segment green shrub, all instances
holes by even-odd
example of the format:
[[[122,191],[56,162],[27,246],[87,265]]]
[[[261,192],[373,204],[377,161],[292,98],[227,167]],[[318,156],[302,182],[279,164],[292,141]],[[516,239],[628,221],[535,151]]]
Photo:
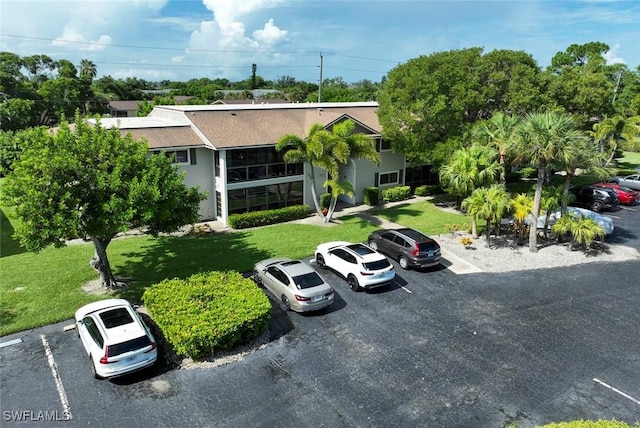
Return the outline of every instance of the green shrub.
[[[363,198],[363,202],[367,205],[372,206],[378,205],[379,201],[379,197],[378,188],[376,187],[366,187],[364,190]]]
[[[320,197],[320,204],[321,208],[329,208],[331,200],[331,194],[329,193],[323,193]]]
[[[414,193],[415,196],[430,196],[438,194],[442,192],[442,191],[439,185],[422,185],[415,188]]]
[[[531,178],[537,175],[537,170],[536,168],[527,166],[522,168],[518,170],[518,174],[523,178]]]
[[[241,229],[261,226],[295,220],[307,217],[310,212],[310,208],[306,205],[293,206],[270,210],[256,211],[238,214],[233,214],[229,216],[228,221],[229,226],[235,229]]]
[[[150,314],[177,355],[190,357],[194,359],[209,355],[218,350],[226,350],[255,338],[261,334],[268,326],[271,308],[269,300],[253,281],[234,271],[210,272],[196,274],[185,280],[176,278],[165,280],[148,288],[143,295],[143,301]]]
[[[395,186],[382,191],[382,199],[386,202],[391,202],[400,201],[408,199],[411,195],[411,190],[409,186]]]
[[[596,421],[586,420],[575,420],[577,421],[555,423],[551,423],[543,426],[540,428],[632,428],[632,426],[624,422],[613,420],[600,420]]]

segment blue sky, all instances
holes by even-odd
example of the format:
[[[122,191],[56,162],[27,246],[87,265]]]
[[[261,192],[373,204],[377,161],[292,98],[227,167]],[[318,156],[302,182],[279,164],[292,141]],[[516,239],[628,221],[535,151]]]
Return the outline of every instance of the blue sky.
[[[97,65],[98,77],[109,75],[115,78],[136,77],[152,81],[167,80],[185,81],[194,78],[227,78],[234,81],[250,78],[252,63],[257,64],[257,74],[268,80],[274,80],[281,76],[293,76],[297,81],[317,82],[320,74],[320,54],[323,58],[323,78],[342,77],[347,83],[367,79],[378,82],[395,66],[416,57],[441,51],[480,46],[487,52],[496,49],[522,50],[532,55],[543,68],[549,64],[553,55],[573,44],[601,41],[611,46],[606,58],[611,63],[625,63],[632,70],[640,65],[640,1],[488,0],[480,1],[380,0],[0,0],[0,50],[23,55],[47,54],[54,59],[67,59],[78,65],[81,59],[89,59]]]

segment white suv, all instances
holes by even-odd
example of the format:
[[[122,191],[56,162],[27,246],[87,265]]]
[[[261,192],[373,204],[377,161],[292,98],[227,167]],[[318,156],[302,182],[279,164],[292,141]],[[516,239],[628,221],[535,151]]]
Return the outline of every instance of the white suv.
[[[395,272],[393,267],[385,256],[377,252],[366,245],[359,243],[353,243],[339,241],[321,244],[316,248],[315,257],[317,266],[321,268],[330,268],[345,278],[353,292],[362,289],[369,289],[386,285],[393,281],[395,277]]]
[[[91,367],[94,377],[99,378],[116,377],[151,366],[156,362],[158,354],[155,339],[141,317],[134,309],[128,301],[121,299],[108,299],[85,305],[76,311],[75,318],[77,333],[90,359]]]

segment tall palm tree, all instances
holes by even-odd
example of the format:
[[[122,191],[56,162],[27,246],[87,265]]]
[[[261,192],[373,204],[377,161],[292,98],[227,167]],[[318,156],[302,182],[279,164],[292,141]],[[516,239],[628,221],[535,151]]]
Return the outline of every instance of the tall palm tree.
[[[549,165],[555,162],[562,164],[568,163],[571,156],[575,156],[575,152],[572,148],[572,141],[583,138],[582,134],[575,126],[571,116],[550,112],[534,113],[527,115],[525,119],[516,129],[514,135],[514,163],[530,163],[538,170],[532,213],[533,219],[537,219],[539,214],[542,191],[546,176],[546,170]],[[531,252],[537,252],[537,227],[530,227],[529,248]]]
[[[92,81],[96,77],[97,73],[97,68],[95,64],[91,61],[87,59],[82,59],[80,63],[80,71],[79,76],[82,78],[87,78]]]
[[[491,225],[500,221],[503,215],[509,211],[511,206],[510,201],[510,195],[502,184],[495,183],[489,187],[481,187],[474,190],[462,203],[462,207],[467,210],[467,214],[473,218],[478,219],[484,219],[486,222],[486,245],[490,248]]]
[[[499,168],[499,164],[496,160],[496,151],[489,147],[483,146],[479,144],[474,144],[469,147],[460,149],[455,151],[448,163],[442,166],[439,173],[441,183],[445,189],[456,197],[459,204],[462,199],[468,196],[477,188],[495,183]]]
[[[376,165],[380,165],[380,157],[375,148],[375,141],[364,134],[355,132],[355,122],[348,120],[334,125],[331,131],[326,130],[321,124],[313,124],[307,136],[303,139],[296,135],[290,134],[285,135],[278,140],[275,147],[278,152],[284,150],[284,158],[286,162],[295,163],[302,162],[307,164],[314,206],[319,216],[326,222],[330,221],[333,211],[329,211],[326,216],[323,212],[317,194],[314,167],[318,167],[327,171],[329,182],[339,184],[339,188],[344,189],[345,183],[338,181],[340,165],[348,164],[352,159],[364,159],[372,161]],[[335,201],[331,200],[335,209]]]
[[[500,174],[499,179],[500,183],[506,183],[506,162],[509,146],[512,140],[514,131],[520,120],[520,117],[505,114],[501,112],[497,112],[488,120],[484,122],[480,122],[473,130],[474,137],[477,141],[494,148],[498,150],[500,170]]]

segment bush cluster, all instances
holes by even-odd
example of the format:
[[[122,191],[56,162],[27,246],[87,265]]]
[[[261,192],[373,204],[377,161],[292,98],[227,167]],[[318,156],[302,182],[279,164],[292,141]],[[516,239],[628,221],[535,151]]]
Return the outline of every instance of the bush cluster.
[[[328,209],[330,207],[331,199],[331,194],[329,193],[323,193],[320,197],[320,207]]]
[[[378,205],[379,201],[379,197],[378,188],[376,187],[367,187],[364,189],[363,200],[364,204],[371,206],[373,206]]]
[[[270,210],[256,211],[238,214],[233,214],[229,216],[228,221],[229,226],[235,229],[242,229],[267,225],[295,220],[307,217],[310,212],[308,205],[298,205]]]
[[[143,302],[152,317],[177,355],[189,357],[195,359],[210,355],[215,351],[228,349],[256,338],[268,327],[270,317],[271,305],[268,299],[253,281],[234,271],[220,272],[216,271],[196,274],[186,279],[167,279],[148,288],[143,295]]]
[[[638,170],[630,169],[616,169],[616,175],[620,177],[636,174],[638,173]]]
[[[411,197],[411,188],[408,186],[395,186],[382,191],[382,197],[383,201],[388,202],[392,202],[405,200]]]
[[[415,196],[430,196],[442,193],[442,190],[439,185],[422,185],[415,188],[414,193]]]

